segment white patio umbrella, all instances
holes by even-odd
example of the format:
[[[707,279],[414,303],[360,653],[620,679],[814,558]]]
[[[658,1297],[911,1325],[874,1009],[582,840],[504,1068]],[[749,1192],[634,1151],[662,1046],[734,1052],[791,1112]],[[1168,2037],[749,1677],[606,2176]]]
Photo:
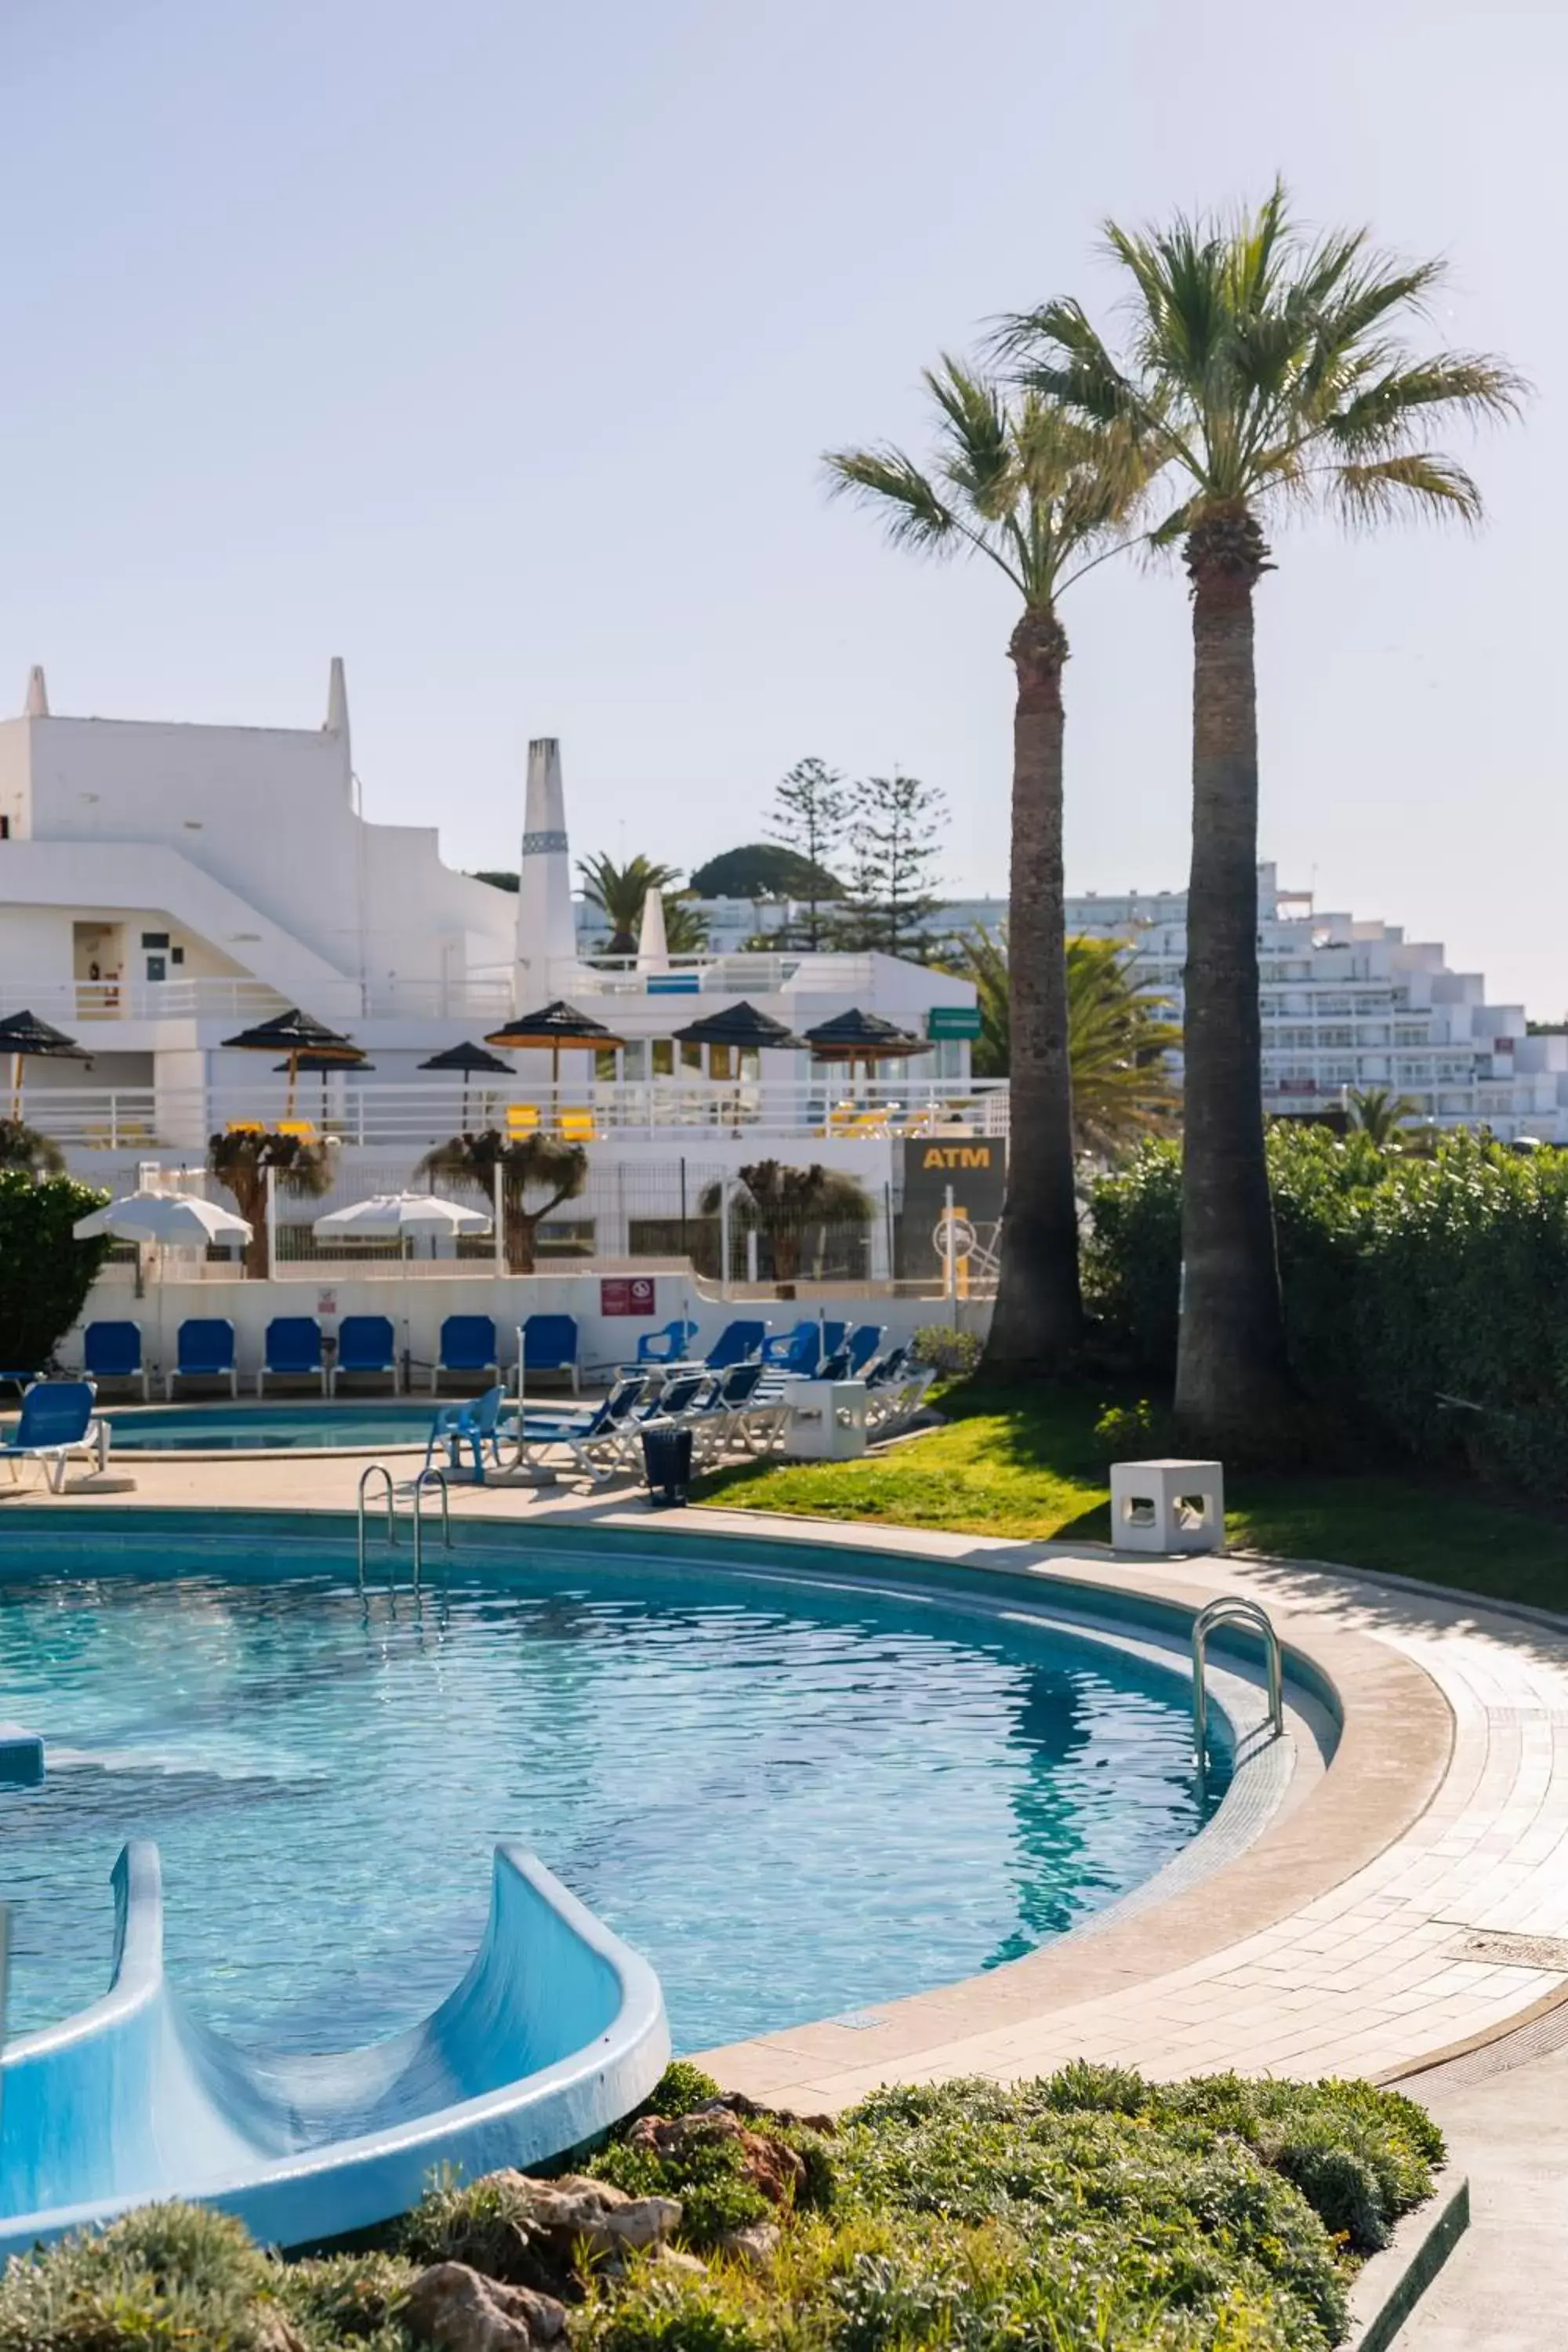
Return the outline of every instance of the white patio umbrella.
[[[428,1234],[433,1237],[489,1232],[492,1223],[489,1215],[433,1194],[406,1192],[378,1195],[327,1213],[314,1221],[312,1230],[319,1239],[403,1238]]]
[[[668,973],[669,967],[666,924],[661,890],[656,886],[647,889],[643,904],[637,961],[637,971],[654,973]]]
[[[160,1252],[159,1265],[162,1276],[162,1252],[172,1247],[205,1247],[211,1242],[246,1243],[252,1237],[252,1225],[236,1213],[198,1196],[144,1189],[116,1200],[75,1223],[72,1234],[80,1239],[109,1237],[153,1245]],[[160,1368],[163,1358],[164,1323],[164,1287],[162,1278],[154,1286],[157,1297],[157,1352]],[[141,1264],[139,1260],[136,1288],[138,1297],[142,1294]]]
[[[73,1225],[73,1236],[83,1239],[105,1236],[153,1244],[161,1247],[204,1246],[213,1242],[246,1242],[251,1238],[253,1227],[238,1214],[198,1196],[142,1190],[115,1201],[80,1219]]]

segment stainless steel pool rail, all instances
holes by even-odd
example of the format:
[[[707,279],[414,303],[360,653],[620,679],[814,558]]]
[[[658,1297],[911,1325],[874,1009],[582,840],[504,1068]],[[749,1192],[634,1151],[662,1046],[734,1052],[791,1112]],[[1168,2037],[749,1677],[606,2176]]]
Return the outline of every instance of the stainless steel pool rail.
[[[444,1549],[452,1549],[448,1481],[445,1471],[436,1465],[427,1465],[419,1474],[413,1486],[413,1585],[416,1594],[420,1588],[423,1559],[423,1500],[426,1491],[432,1486],[439,1489]]]
[[[367,1502],[366,1492],[370,1482],[378,1475],[384,1484],[385,1493],[387,1541],[390,1548],[395,1548],[395,1494],[391,1472],[384,1464],[370,1464],[362,1473],[359,1480],[356,1518],[356,1563],[358,1586],[363,1593],[365,1584]]]
[[[412,1589],[417,1594],[421,1588],[424,1563],[424,1496],[433,1487],[439,1492],[443,1549],[452,1549],[448,1482],[444,1470],[427,1465],[413,1483]],[[367,1487],[378,1476],[384,1486],[388,1549],[396,1548],[396,1494],[392,1474],[384,1464],[367,1465],[359,1480],[356,1517],[356,1568],[358,1587],[362,1592],[365,1590],[367,1535]]]
[[[1282,1653],[1278,1634],[1268,1614],[1259,1603],[1242,1595],[1221,1595],[1198,1612],[1192,1629],[1194,1726],[1195,1759],[1201,1767],[1206,1760],[1206,1698],[1205,1657],[1209,1635],[1223,1623],[1256,1632],[1263,1643],[1267,1670],[1269,1721],[1272,1737],[1282,1737],[1285,1730],[1282,1682]]]

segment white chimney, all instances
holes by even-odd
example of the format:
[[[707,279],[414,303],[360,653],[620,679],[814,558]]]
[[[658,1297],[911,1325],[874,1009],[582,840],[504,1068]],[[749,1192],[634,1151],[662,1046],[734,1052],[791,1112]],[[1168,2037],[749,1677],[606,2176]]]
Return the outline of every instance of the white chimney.
[[[30,669],[25,701],[25,715],[32,719],[48,718],[50,713],[45,673],[41,666],[36,665]]]
[[[637,961],[638,971],[652,973],[668,973],[669,967],[666,926],[661,888],[653,885],[645,893],[640,926]]]
[[[518,1013],[536,1009],[569,987],[577,956],[572,901],[570,863],[559,740],[535,738],[529,745],[524,829],[521,845],[517,916],[515,989]]]

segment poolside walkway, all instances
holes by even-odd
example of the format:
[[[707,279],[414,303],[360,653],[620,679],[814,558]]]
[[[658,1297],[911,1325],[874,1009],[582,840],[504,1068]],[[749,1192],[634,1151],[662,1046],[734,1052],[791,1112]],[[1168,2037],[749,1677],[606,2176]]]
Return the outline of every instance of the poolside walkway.
[[[1348,1696],[1346,1730],[1331,1770],[1240,1858],[1186,1895],[960,1985],[731,2047],[712,2061],[731,2085],[805,2107],[839,2107],[881,2081],[975,2072],[1004,2078],[1047,2070],[1075,2054],[1134,2063],[1155,2075],[1228,2067],[1303,2075],[1339,2071],[1398,2078],[1568,1995],[1568,1632],[1475,1603],[1323,1569],[1237,1559],[1127,1566],[1094,1551],[702,1510],[650,1517],[629,1487],[593,1495],[496,1485],[453,1488],[453,1515],[543,1526],[563,1514],[618,1525],[857,1545],[1114,1587],[1131,1580],[1195,1604],[1219,1590],[1246,1591],[1265,1602],[1288,1637],[1321,1662]],[[352,1510],[361,1465],[342,1458],[136,1464],[134,1493],[74,1494],[97,1507],[190,1506]]]

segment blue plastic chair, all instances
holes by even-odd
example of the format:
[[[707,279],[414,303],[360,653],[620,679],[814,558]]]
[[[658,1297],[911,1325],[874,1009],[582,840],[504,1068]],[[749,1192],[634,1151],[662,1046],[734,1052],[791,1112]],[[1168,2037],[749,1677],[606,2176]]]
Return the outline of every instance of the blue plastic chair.
[[[821,1350],[824,1358],[837,1355],[845,1348],[849,1328],[846,1320],[825,1319],[821,1326]]]
[[[769,1325],[763,1320],[733,1320],[726,1326],[705,1360],[709,1370],[721,1371],[759,1358],[767,1341]]]
[[[777,1371],[799,1377],[809,1377],[816,1374],[822,1352],[822,1330],[816,1319],[802,1319],[789,1333],[768,1339],[764,1344],[763,1355],[764,1364]]]
[[[84,1372],[92,1381],[124,1380],[139,1383],[144,1402],[150,1397],[150,1368],[144,1357],[141,1327],[133,1320],[103,1320],[88,1325],[84,1336]]]
[[[849,1339],[847,1350],[850,1367],[850,1377],[858,1379],[879,1352],[887,1327],[866,1324],[856,1328]]]
[[[636,1361],[640,1364],[660,1364],[684,1360],[688,1348],[698,1335],[700,1326],[694,1321],[677,1318],[657,1331],[641,1335],[638,1339]]]
[[[343,1318],[339,1327],[336,1361],[330,1386],[335,1395],[338,1380],[344,1374],[367,1375],[391,1374],[394,1395],[401,1391],[401,1371],[392,1318],[380,1315],[356,1315]]]
[[[106,1465],[110,1442],[109,1423],[95,1417],[96,1391],[86,1380],[37,1383],[25,1392],[18,1427],[0,1443],[0,1452],[8,1462],[15,1485],[23,1461],[40,1461],[51,1492],[62,1492],[67,1463],[72,1457],[91,1460],[100,1473]]]
[[[462,1448],[468,1444],[473,1454],[475,1484],[484,1484],[484,1448],[488,1444],[497,1466],[500,1466],[500,1416],[506,1401],[505,1385],[497,1383],[477,1400],[437,1407],[427,1443],[424,1468],[428,1469],[438,1446],[447,1448],[449,1466],[455,1473],[460,1466]]]
[[[536,1372],[568,1371],[574,1393],[580,1391],[578,1324],[574,1317],[563,1314],[537,1314],[528,1317],[521,1328],[521,1366],[524,1384]]]
[[[257,1394],[263,1395],[267,1378],[318,1379],[323,1396],[328,1390],[321,1326],[313,1317],[281,1317],[272,1318],[268,1324],[264,1339],[263,1362],[257,1374]]]
[[[500,1370],[495,1322],[489,1316],[457,1315],[446,1318],[441,1326],[437,1364],[432,1368],[430,1386],[433,1392],[442,1373],[500,1374]]]
[[[177,1379],[226,1379],[231,1395],[237,1396],[237,1376],[234,1324],[228,1318],[194,1318],[180,1323],[176,1336],[176,1361],[165,1376],[165,1394],[172,1399]]]

